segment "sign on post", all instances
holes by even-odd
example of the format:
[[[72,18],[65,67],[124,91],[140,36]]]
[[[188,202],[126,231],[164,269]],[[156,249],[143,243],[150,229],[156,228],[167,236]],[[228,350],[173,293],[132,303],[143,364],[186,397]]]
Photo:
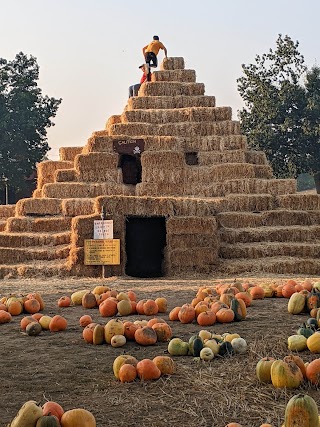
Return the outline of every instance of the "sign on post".
[[[86,239],[84,242],[84,265],[120,265],[120,239],[97,239],[99,240]]]
[[[113,239],[113,220],[94,220],[94,239]]]

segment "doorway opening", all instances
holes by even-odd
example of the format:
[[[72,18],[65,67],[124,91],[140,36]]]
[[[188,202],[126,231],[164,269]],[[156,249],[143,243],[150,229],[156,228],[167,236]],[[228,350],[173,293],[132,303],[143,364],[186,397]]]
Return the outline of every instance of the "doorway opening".
[[[196,152],[186,152],[185,154],[185,158],[186,164],[191,166],[196,165],[200,164],[199,163],[198,157],[198,153]]]
[[[123,182],[125,184],[130,184],[135,185],[141,182],[142,174],[142,170],[140,156],[136,155],[122,154],[119,160],[119,166],[122,170]]]
[[[126,261],[125,273],[130,276],[147,278],[156,277],[160,277],[164,275],[163,266],[164,254],[164,250],[166,243],[166,224],[165,217],[126,217],[126,234],[125,243],[127,262]]]

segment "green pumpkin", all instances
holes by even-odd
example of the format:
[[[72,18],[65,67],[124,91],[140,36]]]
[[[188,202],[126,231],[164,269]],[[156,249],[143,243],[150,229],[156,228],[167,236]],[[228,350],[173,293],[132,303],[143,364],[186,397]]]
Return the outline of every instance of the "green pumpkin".
[[[308,318],[306,322],[306,326],[310,327],[311,329],[316,330],[318,327],[318,321],[314,318]]]
[[[243,319],[243,318],[239,301],[235,298],[234,297],[231,301],[230,308],[234,313],[234,321],[242,321]]]
[[[37,420],[36,427],[60,427],[60,424],[58,418],[55,416],[49,415],[45,415],[43,416],[42,416]]]
[[[315,332],[309,327],[307,327],[305,323],[297,330],[297,334],[300,335],[304,336],[304,337],[308,338]]]
[[[225,342],[223,342],[220,346],[218,355],[219,354],[221,356],[229,356],[234,354],[234,350],[231,343],[227,341]]]
[[[192,356],[197,357],[201,356],[200,355],[200,353],[203,348],[203,342],[201,338],[197,335],[193,335],[189,340],[189,352]]]
[[[285,412],[285,426],[294,426],[296,425],[300,427],[319,427],[318,410],[317,404],[311,396],[299,394],[292,397],[288,402]]]

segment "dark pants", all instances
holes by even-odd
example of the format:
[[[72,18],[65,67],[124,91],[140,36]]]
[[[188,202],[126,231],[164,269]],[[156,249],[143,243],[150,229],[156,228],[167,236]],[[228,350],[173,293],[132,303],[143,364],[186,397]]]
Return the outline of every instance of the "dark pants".
[[[146,63],[149,64],[150,67],[155,68],[158,66],[158,62],[157,57],[153,52],[148,52],[146,55]]]
[[[131,85],[129,88],[129,98],[133,96],[138,96],[138,92],[140,88],[141,84],[134,84],[136,85]]]

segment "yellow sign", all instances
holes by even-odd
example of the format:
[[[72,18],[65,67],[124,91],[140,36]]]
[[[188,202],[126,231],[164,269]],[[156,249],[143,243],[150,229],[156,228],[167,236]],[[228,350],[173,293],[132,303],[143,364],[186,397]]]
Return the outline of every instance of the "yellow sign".
[[[84,241],[84,265],[120,265],[120,239],[112,239],[108,240],[100,239],[97,240],[89,239]]]

